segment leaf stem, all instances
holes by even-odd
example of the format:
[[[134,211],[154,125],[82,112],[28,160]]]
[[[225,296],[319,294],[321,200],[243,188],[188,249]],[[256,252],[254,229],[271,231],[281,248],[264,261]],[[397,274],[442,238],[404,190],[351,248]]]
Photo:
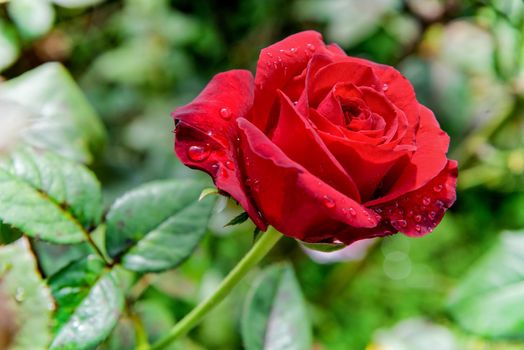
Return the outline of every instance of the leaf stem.
[[[203,301],[171,329],[167,335],[166,335],[151,347],[152,350],[159,350],[164,349],[168,346],[175,340],[184,335],[197,325],[203,319],[205,315],[221,302],[232,290],[247,273],[266,255],[283,235],[272,227],[269,227],[267,231],[261,235],[259,239],[251,249],[225,278],[217,289],[213,294]]]

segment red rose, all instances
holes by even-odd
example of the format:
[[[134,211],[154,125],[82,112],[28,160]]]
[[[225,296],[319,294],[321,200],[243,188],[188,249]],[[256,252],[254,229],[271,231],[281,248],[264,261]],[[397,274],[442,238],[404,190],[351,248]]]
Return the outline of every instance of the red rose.
[[[410,236],[420,236],[432,231],[455,200],[457,163],[446,158],[449,138],[440,128],[432,112],[418,102],[411,84],[395,68],[348,56],[336,45],[325,45],[319,32],[309,31],[293,35],[261,51],[255,78],[247,70],[233,70],[216,75],[198,97],[191,103],[175,110],[176,130],[175,151],[186,166],[202,170],[211,175],[217,187],[237,200],[260,229],[265,230],[268,223],[284,234],[309,242],[343,242],[347,244],[361,239],[392,234],[399,231]]]

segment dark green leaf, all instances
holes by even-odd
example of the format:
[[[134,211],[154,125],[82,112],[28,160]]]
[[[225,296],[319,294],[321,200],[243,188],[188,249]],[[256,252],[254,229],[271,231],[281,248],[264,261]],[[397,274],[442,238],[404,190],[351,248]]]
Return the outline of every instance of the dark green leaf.
[[[117,322],[123,307],[124,301],[123,293],[118,284],[115,271],[107,271],[102,260],[94,255],[90,255],[86,258],[75,262],[64,268],[50,278],[48,282],[58,307],[55,316],[55,336],[49,349],[73,349],[77,350],[92,349],[107,337]]]
[[[238,215],[227,223],[225,226],[225,227],[240,224],[244,222],[249,219],[249,214],[248,216],[247,212],[244,212]]]
[[[101,219],[102,205],[100,185],[93,174],[83,166],[48,152],[39,152],[27,148],[16,151],[0,163],[0,220],[17,228],[29,236],[36,237],[56,243],[76,243],[85,239],[85,229],[97,225]]]
[[[9,135],[1,135],[0,139],[9,136],[14,143],[20,141],[41,148],[50,149],[68,158],[87,163],[92,161],[94,153],[98,151],[105,139],[105,131],[99,119],[81,91],[69,74],[59,63],[47,63],[1,85],[0,90],[0,133],[10,125],[15,124]],[[0,149],[12,145],[4,145],[0,141]]]
[[[286,264],[273,266],[266,269],[250,293],[247,299],[242,320],[242,337],[246,350],[260,350],[264,349],[279,350],[309,350],[312,346],[311,329],[301,291],[291,266]]]
[[[22,232],[8,224],[4,224],[0,219],[0,245],[3,245],[11,243],[15,241],[21,237],[22,233]]]
[[[28,349],[41,350],[47,349],[50,338],[51,312],[53,305],[49,292],[37,271],[35,259],[30,250],[29,243],[25,237],[14,243],[0,248],[0,292],[5,300],[0,300],[2,307],[6,309],[0,314],[0,318],[8,317],[3,312],[10,314],[15,325],[12,342],[10,350],[24,350]]]
[[[524,339],[524,308],[519,307],[524,299],[524,233],[503,233],[499,241],[470,271],[451,296],[449,303],[449,308],[453,316],[463,328],[480,335],[499,338],[517,338]]]
[[[107,216],[106,246],[108,254],[114,258],[122,256],[121,260],[124,267],[134,271],[145,272],[156,272],[175,267],[187,258],[193,251],[204,235],[214,202],[212,198],[208,197],[198,201],[199,196],[204,186],[200,183],[192,181],[169,180],[156,182],[145,185],[126,194],[115,202]]]

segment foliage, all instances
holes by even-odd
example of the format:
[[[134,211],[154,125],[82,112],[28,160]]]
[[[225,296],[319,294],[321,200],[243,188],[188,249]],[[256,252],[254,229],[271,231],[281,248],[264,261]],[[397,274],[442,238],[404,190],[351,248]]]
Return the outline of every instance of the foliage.
[[[171,109],[192,99],[214,73],[231,68],[254,68],[259,49],[293,32],[310,28],[324,33],[327,41],[337,41],[350,54],[397,66],[415,86],[418,99],[433,109],[452,140],[451,158],[460,160],[458,201],[434,233],[416,240],[398,235],[342,249],[338,246],[302,246],[289,239],[282,240],[258,269],[193,331],[169,349],[258,349],[291,348],[282,343],[292,334],[295,348],[376,350],[409,349],[485,349],[509,350],[523,348],[524,318],[520,304],[523,283],[524,175],[524,3],[519,0],[404,0],[343,1],[291,0],[217,2],[201,0],[12,0],[3,4],[0,22],[0,69],[6,81],[0,84],[0,314],[12,315],[7,322],[0,316],[0,347],[19,349],[147,349],[212,291],[252,245],[254,228],[236,204],[218,198],[205,177],[182,167],[173,154]]]

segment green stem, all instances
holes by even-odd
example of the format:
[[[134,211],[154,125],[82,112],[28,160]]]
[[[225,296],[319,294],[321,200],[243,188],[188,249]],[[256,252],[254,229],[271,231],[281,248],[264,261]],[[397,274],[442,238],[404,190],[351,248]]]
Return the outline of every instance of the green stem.
[[[203,319],[205,315],[221,302],[232,290],[247,273],[266,255],[283,235],[270,226],[267,231],[261,235],[259,239],[251,249],[225,278],[217,289],[213,294],[203,301],[172,328],[169,333],[151,347],[152,350],[157,350],[164,349],[172,343],[173,341],[189,332],[193,328]]]

